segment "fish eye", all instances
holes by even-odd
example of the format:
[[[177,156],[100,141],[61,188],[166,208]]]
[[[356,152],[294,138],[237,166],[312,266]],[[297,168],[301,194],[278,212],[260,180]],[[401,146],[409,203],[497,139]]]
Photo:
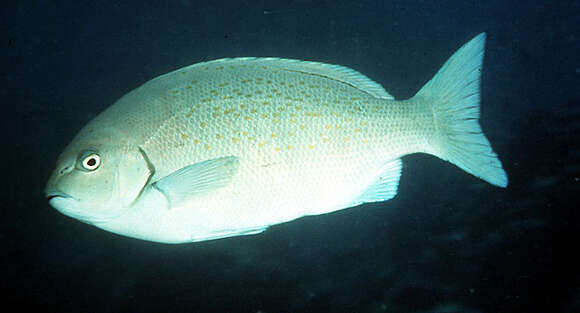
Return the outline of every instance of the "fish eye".
[[[100,165],[101,163],[101,159],[98,153],[90,152],[83,156],[81,160],[81,164],[82,168],[89,171],[93,171],[97,169]]]

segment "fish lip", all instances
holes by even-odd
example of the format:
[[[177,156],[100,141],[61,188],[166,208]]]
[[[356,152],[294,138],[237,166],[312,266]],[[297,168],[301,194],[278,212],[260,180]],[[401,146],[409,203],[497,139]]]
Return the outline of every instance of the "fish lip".
[[[73,197],[63,192],[59,191],[50,191],[45,193],[47,194],[45,195],[48,201],[52,200],[52,199],[60,197],[63,198],[70,198],[74,199]]]

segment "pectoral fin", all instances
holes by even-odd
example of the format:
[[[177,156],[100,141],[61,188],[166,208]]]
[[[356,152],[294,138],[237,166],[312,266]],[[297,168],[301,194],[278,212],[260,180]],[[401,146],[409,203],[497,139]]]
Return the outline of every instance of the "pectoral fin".
[[[187,166],[176,171],[156,182],[152,184],[154,188],[161,192],[167,200],[169,209],[178,206],[187,200],[208,192],[227,186],[232,180],[238,170],[239,162],[239,157],[229,156],[220,158],[208,160]]]

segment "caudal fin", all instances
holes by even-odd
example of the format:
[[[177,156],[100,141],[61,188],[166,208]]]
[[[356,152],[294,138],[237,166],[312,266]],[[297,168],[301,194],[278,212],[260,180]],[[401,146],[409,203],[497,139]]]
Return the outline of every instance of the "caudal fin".
[[[494,185],[506,188],[508,181],[507,176],[496,154],[492,149],[488,140],[484,135],[478,122],[480,114],[480,80],[486,33],[481,33],[456,51],[437,73],[416,95],[431,104],[437,137],[432,148],[435,155],[456,165],[462,169]]]

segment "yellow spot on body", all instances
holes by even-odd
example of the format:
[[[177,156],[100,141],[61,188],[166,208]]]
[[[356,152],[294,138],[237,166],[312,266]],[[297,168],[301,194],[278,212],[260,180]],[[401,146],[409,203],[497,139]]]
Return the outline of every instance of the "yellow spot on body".
[[[292,119],[291,118],[290,123],[295,123],[295,121],[296,120]]]
[[[326,129],[331,129],[331,125],[329,123],[327,126],[326,124]]]
[[[349,141],[349,137],[347,136],[344,137],[345,142],[348,142]]]
[[[200,125],[203,129],[204,128],[207,126],[207,123],[205,122],[201,122]]]
[[[336,129],[340,129],[340,125],[338,123],[336,126]]]
[[[312,150],[316,147],[313,145],[311,145],[309,146],[310,150]]]
[[[327,143],[329,142],[329,138],[328,137],[324,137],[323,140],[326,144]]]
[[[305,125],[303,124],[301,124],[300,127],[303,131],[305,129]]]
[[[262,116],[262,118],[266,118],[269,116],[265,113],[263,113]]]
[[[360,133],[360,128],[356,128],[355,131],[356,133]]]
[[[216,136],[217,139],[220,140],[223,138],[221,134],[218,133]]]
[[[292,148],[291,144],[290,146],[289,144],[287,147],[288,150],[291,150]]]
[[[233,137],[232,140],[234,143],[237,143],[239,139],[235,137]]]
[[[206,143],[205,148],[206,150],[210,150],[211,148],[211,146],[207,144]]]
[[[294,133],[293,132],[289,132],[289,136],[294,136]]]
[[[280,121],[278,119],[274,119],[273,122],[275,124],[276,124]]]
[[[246,121],[250,120],[250,117],[249,116],[245,116],[244,118]]]
[[[367,124],[366,120],[365,122],[364,120],[361,124],[362,126],[366,126]]]
[[[271,136],[272,138],[276,138],[276,134],[274,133],[272,133]]]
[[[194,139],[193,142],[195,144],[199,144],[200,142],[200,140],[198,139]]]
[[[366,145],[369,141],[368,139],[364,139],[363,141]]]
[[[248,136],[248,132],[247,131],[243,131],[242,133],[244,136]]]
[[[280,147],[276,147],[275,150],[279,152],[280,150],[281,152],[281,148]]]
[[[185,134],[184,135],[183,133],[182,138],[186,140],[189,139],[189,135]]]
[[[254,139],[254,137],[253,136],[250,136],[249,135],[248,140],[253,141]]]

